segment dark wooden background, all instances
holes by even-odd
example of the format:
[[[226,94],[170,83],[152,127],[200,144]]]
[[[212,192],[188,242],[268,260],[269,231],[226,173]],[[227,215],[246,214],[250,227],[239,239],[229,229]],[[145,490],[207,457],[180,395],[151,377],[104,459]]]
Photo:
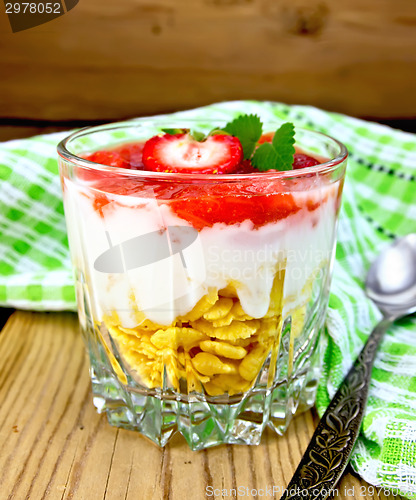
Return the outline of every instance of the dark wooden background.
[[[13,34],[4,11],[0,12],[0,119],[3,126],[20,126],[21,134],[31,134],[33,129],[58,126],[69,128],[74,124],[111,120],[188,108],[223,100],[251,98],[312,105],[357,116],[383,120],[407,120],[416,118],[416,3],[409,0],[116,0],[81,0],[73,9],[58,19],[28,30]]]

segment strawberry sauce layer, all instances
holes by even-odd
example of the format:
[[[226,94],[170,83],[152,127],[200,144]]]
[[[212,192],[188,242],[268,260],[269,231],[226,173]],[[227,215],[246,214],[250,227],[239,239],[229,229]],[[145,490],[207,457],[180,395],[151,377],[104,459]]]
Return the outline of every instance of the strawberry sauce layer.
[[[301,203],[289,192],[283,181],[274,180],[270,182],[262,178],[262,174],[251,165],[250,161],[245,160],[241,162],[234,172],[238,174],[258,174],[249,180],[230,182],[221,182],[219,173],[219,182],[202,184],[176,180],[173,173],[171,181],[154,181],[122,177],[118,172],[111,173],[92,170],[81,170],[77,173],[84,180],[92,183],[91,187],[97,190],[94,201],[94,207],[102,215],[102,207],[111,202],[105,193],[139,196],[145,198],[156,197],[159,203],[168,204],[173,212],[199,230],[205,227],[210,227],[217,223],[236,224],[250,219],[255,228],[286,218],[304,208],[310,212],[318,208],[322,200],[318,202],[314,199],[303,196]],[[109,150],[103,150],[84,155],[85,159],[99,164],[134,170],[145,170],[142,160],[143,143],[131,143]],[[319,161],[303,153],[297,152],[294,157],[293,169],[319,165]],[[308,189],[308,180],[304,179],[305,190]],[[262,143],[272,138],[264,137]]]

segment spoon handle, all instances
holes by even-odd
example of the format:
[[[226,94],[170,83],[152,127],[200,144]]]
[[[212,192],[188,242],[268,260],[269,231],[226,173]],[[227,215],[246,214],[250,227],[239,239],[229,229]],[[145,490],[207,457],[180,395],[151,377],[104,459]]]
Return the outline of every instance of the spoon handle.
[[[347,465],[353,447],[358,436],[367,400],[372,368],[378,346],[387,328],[391,325],[393,318],[385,318],[375,327],[355,362],[341,384],[338,390],[320,421],[312,437],[309,445],[293,477],[286,489],[281,499],[309,499],[324,500],[331,493]]]

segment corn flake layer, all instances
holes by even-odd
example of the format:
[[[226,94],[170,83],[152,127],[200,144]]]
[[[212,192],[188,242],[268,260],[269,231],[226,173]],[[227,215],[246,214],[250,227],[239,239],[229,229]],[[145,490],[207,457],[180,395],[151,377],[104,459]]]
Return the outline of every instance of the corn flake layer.
[[[245,313],[238,298],[235,286],[231,284],[221,290],[211,289],[195,306],[187,315],[179,317],[171,326],[162,326],[145,319],[135,328],[124,328],[120,326],[115,314],[105,318],[104,322],[110,335],[116,343],[120,354],[132,375],[148,388],[171,387],[180,392],[204,391],[213,396],[227,393],[231,395],[244,392],[254,383],[263,365],[271,351],[278,349],[280,338],[282,306],[282,293],[284,273],[278,272],[275,277],[271,293],[269,310],[263,318],[255,319]],[[302,312],[297,313],[297,329],[302,330],[305,307]]]

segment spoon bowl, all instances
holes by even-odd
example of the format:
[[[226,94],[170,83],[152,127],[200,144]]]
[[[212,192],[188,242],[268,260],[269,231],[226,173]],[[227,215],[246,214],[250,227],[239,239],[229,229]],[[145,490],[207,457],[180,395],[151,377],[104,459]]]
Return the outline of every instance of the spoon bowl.
[[[369,270],[366,282],[366,293],[376,304],[382,312],[384,317],[374,328],[362,350],[329,405],[312,437],[307,449],[294,475],[281,499],[323,500],[327,498],[336,485],[346,467],[359,432],[368,396],[372,368],[378,347],[385,332],[394,321],[416,311],[416,234],[410,234],[399,239],[382,251]],[[332,443],[342,443],[334,451]],[[315,478],[311,484],[311,477]]]
[[[394,319],[411,313],[416,311],[416,234],[410,234],[397,240],[391,245],[384,249],[373,263],[368,273],[366,281],[366,292],[369,298],[371,298],[385,315]]]

